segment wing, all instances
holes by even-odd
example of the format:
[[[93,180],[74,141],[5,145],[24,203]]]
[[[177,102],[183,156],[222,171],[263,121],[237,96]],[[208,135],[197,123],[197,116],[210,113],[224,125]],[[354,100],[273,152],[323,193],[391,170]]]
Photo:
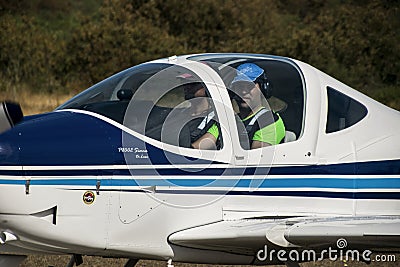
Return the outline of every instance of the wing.
[[[257,251],[267,245],[271,248],[277,249],[281,248],[302,249],[322,249],[328,247],[344,249],[357,248],[357,249],[366,248],[372,249],[376,251],[384,249],[400,250],[400,217],[394,217],[383,216],[379,217],[355,217],[311,218],[301,217],[282,219],[254,219],[216,222],[212,224],[197,227],[178,232],[171,235],[169,239],[171,243],[182,246],[203,249],[216,250],[249,255],[256,255]],[[339,244],[338,240],[345,243]]]
[[[284,233],[284,238],[289,241],[303,247],[310,247],[332,245],[332,244],[341,246],[336,242],[340,239],[345,239],[347,242],[347,248],[369,248],[375,250],[394,248],[400,248],[400,217],[360,217],[324,219],[307,221],[295,224]]]

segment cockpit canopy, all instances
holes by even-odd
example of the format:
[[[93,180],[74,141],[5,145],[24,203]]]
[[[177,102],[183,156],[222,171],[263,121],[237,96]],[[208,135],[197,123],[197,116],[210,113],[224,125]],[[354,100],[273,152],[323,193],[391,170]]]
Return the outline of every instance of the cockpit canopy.
[[[108,78],[91,87],[57,108],[58,110],[65,109],[77,109],[89,111],[105,116],[124,125],[137,132],[163,142],[184,147],[190,147],[190,141],[184,141],[184,132],[190,131],[183,124],[197,118],[186,116],[190,114],[202,118],[212,113],[214,122],[218,122],[219,115],[215,109],[215,104],[209,91],[210,84],[218,79],[202,80],[190,62],[202,62],[210,77],[216,77],[223,82],[225,89],[232,95],[230,85],[236,74],[236,66],[245,63],[255,63],[264,70],[272,86],[272,96],[264,101],[265,105],[279,114],[283,119],[286,129],[294,133],[297,139],[302,133],[304,110],[305,88],[302,75],[297,66],[288,59],[251,55],[212,54],[187,57],[189,64],[175,64],[175,62],[159,61],[143,64],[127,69]],[[208,107],[202,114],[195,114],[193,107],[197,102],[193,99],[188,99],[187,92],[191,91],[186,87],[195,85],[205,87]],[[175,130],[164,133],[160,126],[166,123],[167,120]],[[237,107],[233,101],[227,105],[237,112]]]

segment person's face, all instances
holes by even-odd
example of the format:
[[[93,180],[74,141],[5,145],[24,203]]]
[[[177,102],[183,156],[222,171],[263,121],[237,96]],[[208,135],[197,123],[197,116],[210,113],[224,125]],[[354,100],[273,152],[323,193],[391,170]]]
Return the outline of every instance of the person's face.
[[[187,90],[186,92],[185,90],[185,99],[189,101],[190,101],[191,107],[193,114],[191,115],[197,115],[208,110],[209,106],[209,104],[207,100],[207,96],[206,89],[201,86],[196,87],[198,88],[192,87],[191,86],[191,91]]]
[[[240,100],[239,102],[238,100],[238,105],[242,108],[249,108],[253,110],[254,109],[261,105],[261,92],[258,84],[256,84],[248,82],[240,83],[240,84],[234,88],[235,93],[239,96]]]
[[[195,97],[206,97],[206,91],[204,87],[201,87],[201,88],[197,90],[194,94]]]

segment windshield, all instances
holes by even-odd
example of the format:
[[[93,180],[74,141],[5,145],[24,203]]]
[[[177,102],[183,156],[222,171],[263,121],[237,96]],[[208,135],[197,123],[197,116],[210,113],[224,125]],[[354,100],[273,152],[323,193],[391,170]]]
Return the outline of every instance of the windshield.
[[[93,103],[97,103],[107,101],[117,101],[122,99],[118,99],[118,91],[125,90],[130,90],[133,92],[137,90],[143,82],[160,71],[170,66],[169,64],[165,64],[147,63],[149,64],[144,64],[133,67],[116,74],[98,83],[79,94],[57,108],[56,110],[65,109],[85,109],[85,106]],[[124,97],[122,94],[120,98]]]

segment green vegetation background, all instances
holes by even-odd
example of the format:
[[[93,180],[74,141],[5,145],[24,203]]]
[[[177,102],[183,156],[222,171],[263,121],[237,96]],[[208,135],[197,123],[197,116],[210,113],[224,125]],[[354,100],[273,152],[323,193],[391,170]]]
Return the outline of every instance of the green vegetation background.
[[[400,109],[400,44],[400,0],[394,0],[226,0],[135,0],[86,0],[82,1],[66,0],[22,0],[16,1],[0,0],[0,95],[12,92],[17,98],[21,91],[46,93],[63,92],[78,92],[110,75],[130,66],[149,60],[176,54],[207,52],[246,52],[281,55],[299,59],[316,67],[355,88],[392,107]]]

